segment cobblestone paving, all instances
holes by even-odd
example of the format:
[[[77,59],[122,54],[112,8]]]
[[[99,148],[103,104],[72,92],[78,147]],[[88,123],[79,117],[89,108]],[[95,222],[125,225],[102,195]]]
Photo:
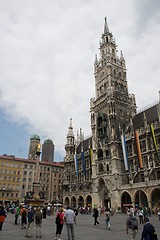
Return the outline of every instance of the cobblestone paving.
[[[75,226],[75,232],[76,240],[101,240],[105,239],[110,240],[125,240],[129,239],[128,235],[126,235],[125,230],[125,224],[127,216],[124,214],[118,214],[118,213],[111,217],[111,230],[107,230],[105,226],[104,218],[100,215],[99,220],[100,224],[96,226],[93,225],[93,219],[91,215],[80,215],[80,213],[77,217],[77,223]],[[0,240],[25,240],[29,239],[25,237],[25,231],[27,230],[21,229],[21,225],[14,225],[14,215],[9,214],[8,212],[8,216],[3,226],[3,228],[1,232],[0,233]],[[42,240],[54,240],[55,236],[55,216],[51,216],[44,219],[43,218],[42,236]],[[159,239],[160,239],[160,221],[158,221],[158,217],[157,216],[153,216],[150,218],[150,222],[155,226]],[[67,240],[66,227],[65,225],[64,225],[61,236],[62,240]],[[139,240],[141,239],[141,234],[143,226],[144,225],[139,225],[139,231],[136,239]],[[36,239],[35,236],[35,228],[34,226],[33,233],[33,240]]]

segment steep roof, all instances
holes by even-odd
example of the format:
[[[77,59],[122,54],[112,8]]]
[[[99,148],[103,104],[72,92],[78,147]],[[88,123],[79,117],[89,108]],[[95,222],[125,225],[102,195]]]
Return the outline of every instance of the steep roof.
[[[149,124],[153,122],[158,120],[158,104],[155,104],[155,105],[141,112],[136,115],[135,116],[133,119],[134,130],[135,129],[137,129],[144,126],[144,112],[147,120],[148,125]]]

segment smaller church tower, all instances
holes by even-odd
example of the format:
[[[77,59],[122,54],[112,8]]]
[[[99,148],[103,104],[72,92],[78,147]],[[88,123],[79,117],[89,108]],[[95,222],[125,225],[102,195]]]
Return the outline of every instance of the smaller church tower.
[[[37,145],[38,144],[40,144],[40,137],[36,134],[35,134],[31,136],[30,139],[30,143],[29,150],[28,159],[36,160]]]
[[[70,120],[70,124],[68,130],[67,138],[67,142],[65,146],[66,153],[65,162],[69,162],[73,160],[74,159],[75,149],[75,138],[73,133],[72,120],[71,118]]]
[[[64,168],[63,181],[62,186],[63,184],[63,193],[64,205],[70,205],[68,204],[70,203],[65,201],[66,197],[68,200],[68,196],[71,195],[72,183],[72,181],[75,177],[75,166],[74,161],[75,147],[75,140],[73,132],[72,121],[72,119],[70,119],[70,123],[69,125],[67,137],[67,141],[65,145],[65,150],[66,152],[64,160]],[[74,173],[74,177],[73,179],[73,175]],[[74,183],[75,185],[75,180]]]
[[[54,156],[54,145],[52,140],[50,139],[46,139],[43,144],[42,147],[42,159],[43,163],[45,161],[49,162],[53,162]]]

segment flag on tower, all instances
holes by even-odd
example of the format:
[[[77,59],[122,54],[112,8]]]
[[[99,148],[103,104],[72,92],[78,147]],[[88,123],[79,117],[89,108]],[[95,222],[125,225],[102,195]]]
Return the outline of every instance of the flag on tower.
[[[158,157],[158,147],[155,135],[154,127],[152,123],[151,122],[150,127],[152,135],[153,142],[155,150],[157,154]]]
[[[137,153],[140,170],[141,169],[143,168],[143,165],[142,158],[140,145],[138,132],[136,129],[134,133],[135,133],[135,140],[137,149]]]
[[[124,134],[122,134],[121,137],[122,143],[122,147],[124,160],[125,170],[128,171],[129,170],[129,166],[128,157],[126,145],[126,139]]]
[[[86,178],[86,170],[85,159],[84,152],[81,152],[81,156],[82,166],[83,172]]]
[[[75,164],[75,168],[76,176],[78,176],[78,159],[77,154],[75,154],[74,159]]]

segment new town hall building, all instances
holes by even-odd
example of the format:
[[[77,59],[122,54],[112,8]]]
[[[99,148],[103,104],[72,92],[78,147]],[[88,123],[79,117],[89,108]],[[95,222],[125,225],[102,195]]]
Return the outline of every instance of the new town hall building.
[[[75,139],[71,119],[70,121],[65,148],[66,152],[65,161],[65,167],[63,179],[63,201],[64,205],[70,205],[74,207],[86,206],[109,207],[115,210],[122,209],[127,206],[140,207],[149,207],[152,209],[156,207],[160,207],[160,161],[159,149],[160,139],[160,101],[148,108],[138,113],[136,109],[136,102],[134,94],[129,94],[128,89],[125,58],[122,53],[117,57],[117,46],[112,34],[109,30],[106,19],[105,20],[104,31],[101,38],[100,47],[100,59],[96,56],[94,64],[95,88],[95,98],[91,99],[90,104],[91,124],[92,136],[85,140],[81,131]]]

